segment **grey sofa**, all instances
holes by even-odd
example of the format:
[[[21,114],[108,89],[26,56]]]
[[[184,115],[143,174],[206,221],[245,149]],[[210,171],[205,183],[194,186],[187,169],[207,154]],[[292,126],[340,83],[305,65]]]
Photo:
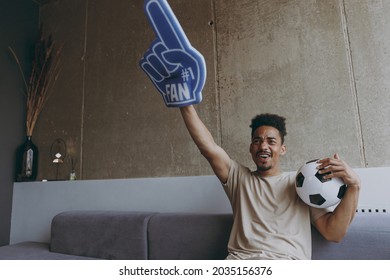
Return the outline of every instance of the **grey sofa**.
[[[192,260],[196,259],[205,260],[224,259],[227,254],[227,244],[233,217],[229,214],[156,213],[152,212],[85,211],[70,211],[61,213],[54,217],[52,221],[50,243],[26,242],[0,247],[0,259],[16,260],[21,259],[37,259],[41,260],[54,259],[87,259],[172,260]],[[312,234],[313,250],[311,259],[390,259],[390,215],[383,213],[357,213],[356,217],[343,241],[339,243],[326,242],[314,228]]]

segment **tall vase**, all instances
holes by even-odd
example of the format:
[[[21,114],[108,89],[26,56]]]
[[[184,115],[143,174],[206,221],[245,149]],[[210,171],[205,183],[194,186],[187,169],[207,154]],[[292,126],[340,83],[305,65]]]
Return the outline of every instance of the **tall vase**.
[[[38,149],[32,141],[31,136],[27,136],[26,142],[20,146],[18,154],[18,166],[16,180],[20,182],[25,181],[33,181],[37,178],[38,168],[38,153],[39,155]]]

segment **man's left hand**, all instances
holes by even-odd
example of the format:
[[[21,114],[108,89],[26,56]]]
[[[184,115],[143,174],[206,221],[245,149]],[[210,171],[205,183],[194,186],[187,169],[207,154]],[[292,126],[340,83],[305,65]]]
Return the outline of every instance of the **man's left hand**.
[[[340,159],[339,155],[335,154],[333,157],[322,159],[317,162],[319,164],[317,168],[319,169],[320,174],[330,173],[326,175],[325,174],[324,179],[329,179],[337,177],[341,178],[348,187],[360,187],[360,179],[356,172],[344,161]]]

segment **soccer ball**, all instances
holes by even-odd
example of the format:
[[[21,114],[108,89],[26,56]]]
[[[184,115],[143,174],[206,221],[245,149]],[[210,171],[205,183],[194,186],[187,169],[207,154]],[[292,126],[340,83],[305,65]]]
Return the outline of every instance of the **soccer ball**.
[[[324,179],[325,174],[319,174],[317,167],[317,160],[313,160],[306,163],[297,171],[295,183],[296,190],[298,195],[304,202],[310,206],[318,208],[326,208],[334,205],[338,203],[344,195],[347,187],[341,178]]]

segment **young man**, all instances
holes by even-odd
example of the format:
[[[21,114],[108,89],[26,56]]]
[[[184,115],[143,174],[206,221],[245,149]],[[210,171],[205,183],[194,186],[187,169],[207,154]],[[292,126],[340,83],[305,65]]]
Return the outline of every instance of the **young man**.
[[[357,205],[360,187],[360,180],[356,173],[343,161],[336,155],[332,158],[326,158],[318,161],[318,167],[322,173],[329,173],[328,178],[339,177],[343,179],[348,188],[342,200],[333,212],[309,207],[300,200],[295,191],[294,182],[295,177],[281,172],[280,167],[280,157],[287,153],[283,138],[286,136],[285,121],[283,117],[268,114],[255,117],[252,121],[252,139],[249,150],[257,167],[256,171],[251,171],[230,158],[224,150],[216,144],[212,136],[198,116],[194,106],[180,107],[183,119],[192,138],[203,156],[207,159],[216,175],[222,183],[233,208],[233,216],[234,220],[228,247],[229,254],[226,259],[311,259],[311,222],[327,240],[339,242],[345,234],[354,216]]]

